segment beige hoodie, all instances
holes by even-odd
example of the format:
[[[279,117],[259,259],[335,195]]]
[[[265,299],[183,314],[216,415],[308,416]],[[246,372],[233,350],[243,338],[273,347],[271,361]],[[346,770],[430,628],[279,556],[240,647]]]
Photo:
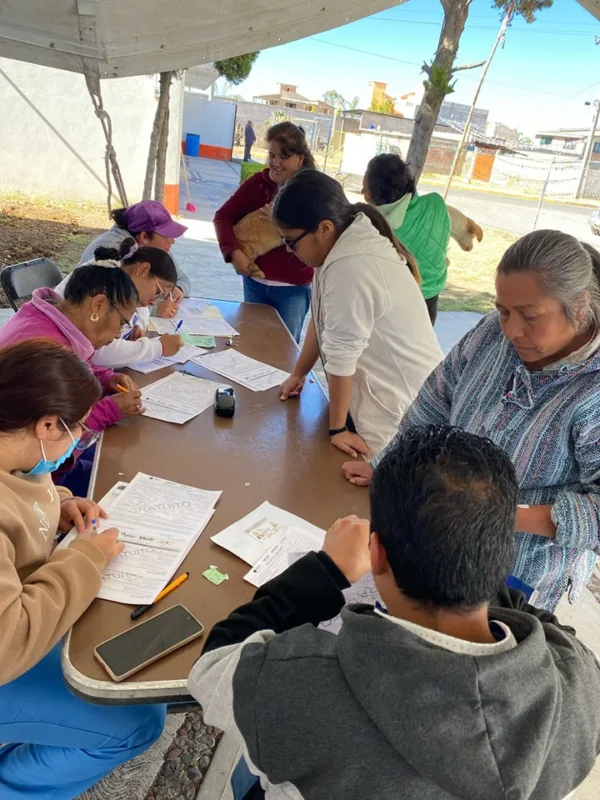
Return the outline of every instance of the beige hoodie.
[[[312,313],[320,349],[326,372],[334,376],[354,376],[350,408],[350,414],[358,432],[369,447],[373,456],[382,451],[396,434],[399,422],[415,398],[423,383],[443,357],[429,318],[425,302],[416,281],[389,241],[379,234],[365,214],[359,214],[334,245],[321,268],[315,270],[312,298]]]
[[[52,553],[60,515],[60,503],[71,496],[67,489],[54,486],[50,475],[24,476],[0,470],[0,685],[6,684],[24,673],[40,661],[64,635],[94,599],[100,587],[100,572],[106,566],[102,552],[89,541],[75,539],[67,549]]]

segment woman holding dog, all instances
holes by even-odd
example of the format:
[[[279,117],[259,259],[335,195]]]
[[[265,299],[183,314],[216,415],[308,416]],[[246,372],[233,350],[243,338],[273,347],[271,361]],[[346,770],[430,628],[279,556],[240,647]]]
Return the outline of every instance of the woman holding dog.
[[[220,248],[226,262],[232,263],[237,273],[243,277],[245,302],[268,304],[276,309],[297,342],[299,342],[305,317],[309,309],[313,271],[282,245],[275,248],[256,259],[256,265],[265,277],[255,277],[251,275],[252,261],[242,250],[234,232],[234,225],[249,214],[271,204],[280,188],[302,169],[316,167],[309,149],[304,132],[300,127],[286,121],[272,127],[267,131],[268,153],[268,167],[246,180],[216,214],[214,220],[215,229]]]
[[[396,236],[413,254],[417,260],[422,282],[421,289],[427,305],[432,324],[436,321],[439,295],[445,287],[447,276],[446,256],[451,230],[450,219],[446,205],[440,194],[432,193],[421,196],[417,193],[414,179],[407,165],[397,154],[380,154],[369,162],[363,181],[362,193],[366,201],[375,205],[386,218]]]

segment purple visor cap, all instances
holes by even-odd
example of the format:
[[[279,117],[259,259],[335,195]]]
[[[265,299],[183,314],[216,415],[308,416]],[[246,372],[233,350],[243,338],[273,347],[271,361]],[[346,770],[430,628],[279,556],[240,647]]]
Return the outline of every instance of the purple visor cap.
[[[125,220],[127,227],[132,233],[149,232],[154,232],[167,238],[177,238],[183,235],[188,228],[173,220],[164,205],[157,201],[142,201],[127,208],[125,215]]]

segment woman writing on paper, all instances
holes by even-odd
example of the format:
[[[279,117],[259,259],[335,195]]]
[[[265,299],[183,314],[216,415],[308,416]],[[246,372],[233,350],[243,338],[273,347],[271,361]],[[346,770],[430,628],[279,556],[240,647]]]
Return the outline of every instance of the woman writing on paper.
[[[485,317],[460,341],[427,380],[401,423],[400,432],[413,425],[450,424],[491,439],[508,453],[514,463],[519,483],[519,504],[515,524],[517,552],[512,574],[533,605],[553,611],[564,593],[574,603],[592,575],[600,545],[600,254],[593,248],[560,231],[539,230],[522,237],[505,252],[496,270],[496,310]],[[373,470],[370,464],[351,462],[344,465],[345,477],[356,485],[369,485]]]
[[[31,340],[0,350],[0,628],[0,795],[3,800],[20,800],[28,796],[48,800],[73,800],[118,765],[146,750],[161,734],[165,717],[164,706],[107,707],[89,704],[70,694],[62,675],[60,661],[60,640],[88,607],[100,589],[102,569],[123,549],[114,529],[93,536],[90,521],[106,514],[90,501],[72,497],[66,489],[53,486],[50,473],[77,447],[86,447],[92,440],[86,421],[103,390],[85,364],[67,348],[47,340]],[[53,553],[57,530],[70,530],[74,524],[79,534],[67,548]]]
[[[154,247],[138,247],[132,238],[123,240],[118,250],[99,246],[95,251],[93,260],[88,263],[109,268],[121,268],[132,280],[138,293],[138,306],[128,326],[123,328],[119,337],[96,351],[91,360],[93,364],[106,367],[119,368],[156,359],[165,356],[174,356],[183,344],[181,337],[172,333],[150,339],[145,334],[150,318],[150,309],[163,300],[174,289],[177,278],[175,265],[169,253]],[[54,290],[63,297],[72,275],[68,275]]]
[[[88,245],[81,257],[78,266],[88,263],[94,258],[95,251],[99,247],[118,250],[125,239],[133,238],[139,247],[149,247],[169,253],[176,239],[186,233],[187,227],[173,220],[165,206],[157,201],[145,200],[125,208],[116,209],[110,214],[115,224],[112,228],[103,233]],[[177,268],[176,286],[168,295],[157,303],[156,312],[158,317],[171,318],[177,314],[181,300],[191,292],[191,281],[184,271]]]
[[[427,377],[443,357],[430,323],[425,302],[419,290],[417,267],[411,255],[395,238],[383,216],[373,207],[362,203],[350,204],[338,182],[322,173],[311,170],[300,173],[283,188],[276,201],[273,214],[287,248],[305,263],[315,268],[312,303],[312,318],[302,351],[293,374],[282,385],[282,400],[300,393],[308,373],[321,355],[328,380],[330,397],[329,432],[331,444],[355,458],[374,456],[386,446],[395,433],[399,422]]]
[[[34,291],[31,301],[23,305],[19,310],[0,330],[0,347],[23,340],[35,338],[49,338],[68,348],[84,362],[89,362],[96,349],[108,344],[119,335],[122,327],[130,328],[130,320],[139,301],[135,286],[130,277],[122,270],[89,265],[75,269],[66,288],[64,299],[51,289],[43,288]],[[126,417],[142,414],[141,394],[135,383],[122,374],[91,364],[91,370],[102,386],[103,394],[93,405],[87,423],[92,430],[98,432]],[[55,477],[55,481],[62,483],[77,494],[86,495],[92,463],[86,458],[73,463],[81,453],[77,449],[73,457]]]

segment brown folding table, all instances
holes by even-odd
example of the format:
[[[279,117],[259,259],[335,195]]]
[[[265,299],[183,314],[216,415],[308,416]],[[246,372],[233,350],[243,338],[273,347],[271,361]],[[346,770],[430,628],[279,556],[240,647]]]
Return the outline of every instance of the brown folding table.
[[[138,471],[207,490],[223,490],[213,517],[178,571],[190,573],[190,579],[156,606],[156,613],[182,603],[205,625],[205,636],[216,622],[226,617],[237,606],[252,599],[254,588],[242,579],[250,566],[212,542],[210,537],[247,514],[266,500],[326,530],[337,518],[350,514],[368,517],[368,492],[346,483],[340,469],[347,457],[331,446],[328,439],[328,402],[317,380],[311,374],[300,398],[280,402],[278,389],[255,393],[232,382],[236,398],[236,413],[232,419],[219,418],[209,409],[182,426],[143,417],[128,420],[106,430],[96,452],[89,496],[99,501],[117,481],[131,481]],[[188,699],[187,677],[202,648],[201,638],[120,683],[112,682],[93,655],[95,645],[131,627],[131,606],[96,599],[65,639],[62,656],[63,674],[72,691],[89,701],[104,704],[171,702]],[[242,353],[289,372],[297,360],[297,347],[275,310],[268,306],[211,301],[240,334],[231,345]],[[217,587],[201,575],[212,564],[230,577]],[[224,383],[228,381],[190,362],[179,369]],[[142,385],[152,382],[172,371],[168,369],[147,375],[131,374]],[[218,338],[217,350],[226,347],[226,339]],[[138,621],[151,617],[151,611]]]

